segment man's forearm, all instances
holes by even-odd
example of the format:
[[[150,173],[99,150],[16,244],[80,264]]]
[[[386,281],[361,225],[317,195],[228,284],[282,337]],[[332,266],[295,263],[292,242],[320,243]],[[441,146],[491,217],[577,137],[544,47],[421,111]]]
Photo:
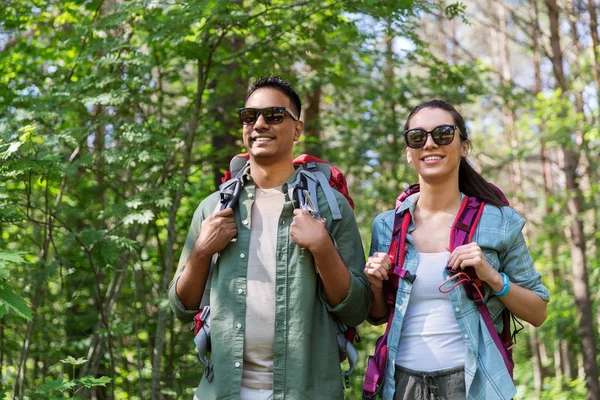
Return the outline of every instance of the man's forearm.
[[[316,249],[312,251],[313,256],[324,286],[325,293],[330,306],[335,307],[341,303],[346,297],[351,281],[351,275],[349,271],[331,240],[325,242]]]
[[[208,277],[211,258],[196,256],[191,254],[187,261],[186,265],[176,284],[176,294],[187,309],[191,310],[199,308],[200,304]]]
[[[372,289],[374,302],[372,307],[369,313],[369,317],[373,320],[377,321],[387,316],[389,312],[389,310],[383,294],[383,290],[381,288],[377,289],[378,288]]]

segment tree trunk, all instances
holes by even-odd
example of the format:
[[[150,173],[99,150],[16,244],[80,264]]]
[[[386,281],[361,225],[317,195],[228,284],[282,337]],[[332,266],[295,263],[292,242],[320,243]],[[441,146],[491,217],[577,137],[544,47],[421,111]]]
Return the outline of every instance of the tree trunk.
[[[541,393],[543,388],[544,372],[540,354],[539,344],[535,327],[529,324],[529,333],[530,343],[532,354],[532,360],[534,376],[534,386],[537,393]]]
[[[231,158],[239,152],[239,147],[236,142],[241,138],[241,124],[238,118],[232,118],[232,111],[240,107],[243,103],[248,85],[248,80],[240,74],[241,66],[239,61],[233,61],[225,67],[223,79],[233,79],[233,84],[228,84],[227,92],[221,95],[214,107],[210,108],[209,115],[213,116],[220,124],[222,128],[215,134],[211,138],[212,146],[214,153],[213,169],[214,183],[216,190],[220,185],[223,171],[228,171]],[[229,42],[224,44],[229,46],[232,52],[236,53],[242,50],[245,44],[244,37],[233,37]],[[217,87],[222,83],[214,80],[212,83]]]
[[[588,274],[586,261],[584,229],[581,217],[583,210],[582,194],[578,181],[577,172],[578,156],[572,143],[562,144],[562,151],[564,158],[564,164],[563,169],[565,174],[567,191],[569,195],[567,201],[567,207],[570,215],[569,240],[571,256],[574,294],[578,312],[579,330],[582,349],[583,365],[587,387],[587,399],[591,400],[600,398],[600,387],[598,381],[598,374],[596,356],[596,332],[594,328],[592,308],[589,289]],[[546,0],[550,25],[552,55],[551,59],[557,86],[562,89],[564,95],[567,91],[566,79],[562,65],[563,61],[559,28],[560,24],[557,0]]]
[[[206,59],[197,59],[197,81],[194,112],[185,137],[183,151],[183,164],[180,175],[187,179],[189,175],[192,162],[192,151],[196,134],[200,121],[203,102],[203,96],[206,86],[212,58],[212,52]],[[175,244],[177,239],[176,228],[176,218],[184,193],[184,187],[180,186],[174,194],[168,217],[167,230],[167,239],[164,264],[160,288],[166,293],[168,289],[168,285],[173,275]],[[153,356],[152,387],[152,400],[159,400],[161,395],[162,361],[166,323],[168,318],[172,318],[170,309],[161,308],[158,313]],[[218,41],[213,50],[218,46]]]
[[[587,7],[590,18],[590,27],[592,42],[592,46],[594,57],[594,80],[596,88],[597,98],[598,103],[600,104],[600,53],[599,55],[600,49],[600,41],[598,33],[598,21],[596,7],[596,1],[592,0],[586,0]]]
[[[305,124],[304,131],[305,141],[304,148],[304,152],[318,157],[322,157],[322,153],[320,117],[320,106],[322,94],[322,86],[320,82],[317,82],[307,97],[307,105],[304,110],[304,120]],[[318,71],[318,62],[314,60],[311,64],[311,69]]]

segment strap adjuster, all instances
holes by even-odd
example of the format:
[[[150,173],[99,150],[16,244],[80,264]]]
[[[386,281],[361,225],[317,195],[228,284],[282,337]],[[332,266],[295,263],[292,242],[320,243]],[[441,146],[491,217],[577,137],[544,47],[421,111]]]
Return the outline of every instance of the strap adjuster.
[[[417,276],[416,274],[413,274],[409,271],[405,269],[401,269],[399,273],[400,278],[401,278],[404,280],[408,281],[412,284],[415,280]]]
[[[199,321],[205,322],[209,316],[210,314],[210,306],[205,306],[202,311],[199,318],[201,320]]]

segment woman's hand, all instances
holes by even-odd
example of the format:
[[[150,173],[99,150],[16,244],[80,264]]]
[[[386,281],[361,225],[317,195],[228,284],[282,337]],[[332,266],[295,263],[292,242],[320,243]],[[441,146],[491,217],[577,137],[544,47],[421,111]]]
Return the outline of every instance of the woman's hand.
[[[370,284],[373,289],[381,290],[383,280],[389,280],[389,272],[391,268],[392,263],[388,254],[381,252],[377,252],[369,257],[364,269],[364,272],[369,280]]]
[[[466,267],[473,267],[478,278],[488,284],[496,292],[500,292],[503,287],[503,281],[502,277],[487,261],[479,245],[475,241],[468,244],[456,247],[450,256],[448,264],[452,269],[458,271],[462,270]]]

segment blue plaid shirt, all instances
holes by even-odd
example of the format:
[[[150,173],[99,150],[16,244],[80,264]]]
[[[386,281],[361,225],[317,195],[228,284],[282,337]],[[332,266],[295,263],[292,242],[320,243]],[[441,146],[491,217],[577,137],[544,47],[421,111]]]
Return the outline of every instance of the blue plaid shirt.
[[[466,345],[465,372],[465,385],[468,399],[512,399],[516,393],[516,388],[505,366],[503,359],[473,301],[468,299],[463,287],[460,285],[449,294],[458,325]],[[549,292],[541,281],[541,275],[535,271],[532,260],[521,231],[526,220],[517,212],[509,207],[498,207],[486,205],[473,239],[481,248],[489,264],[494,268],[507,274],[512,283],[533,291],[546,301],[549,301]],[[394,376],[396,355],[404,318],[409,302],[412,284],[401,279],[396,297],[395,312],[388,338],[388,354],[383,386],[383,399],[393,399],[395,390]],[[394,220],[394,209],[377,216],[373,222],[370,254],[377,252],[388,252]],[[403,268],[417,275],[418,255],[411,232],[416,228],[411,220],[406,240],[406,254]],[[502,311],[504,307],[500,300],[492,294],[492,290],[486,286],[486,303],[498,332],[502,330]],[[401,212],[407,209],[413,217],[414,211],[418,193],[406,199],[396,212]],[[442,280],[448,279],[448,275],[444,269]],[[387,319],[383,319],[372,323],[383,323]]]

